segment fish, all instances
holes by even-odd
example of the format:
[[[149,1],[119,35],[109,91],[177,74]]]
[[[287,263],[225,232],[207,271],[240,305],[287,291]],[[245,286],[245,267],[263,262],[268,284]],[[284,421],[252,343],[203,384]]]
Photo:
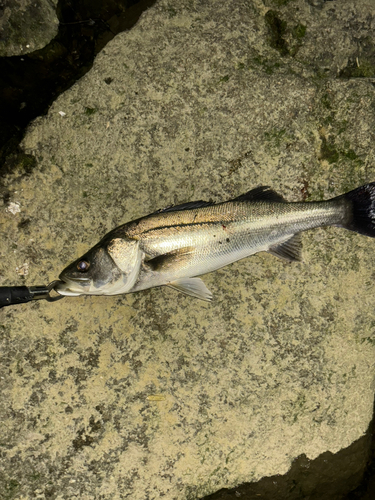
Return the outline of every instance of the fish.
[[[291,262],[301,260],[301,233],[311,229],[327,226],[341,227],[371,237],[375,237],[375,181],[326,201],[298,202],[288,202],[279,194],[268,186],[260,186],[230,200],[220,203],[197,201],[169,207],[121,225],[108,233],[91,249],[64,269],[61,273],[55,290],[62,296],[96,295],[114,295],[132,293],[159,286],[168,286],[186,294],[207,301],[212,300],[212,294],[199,276],[211,272],[259,252],[266,252]]]

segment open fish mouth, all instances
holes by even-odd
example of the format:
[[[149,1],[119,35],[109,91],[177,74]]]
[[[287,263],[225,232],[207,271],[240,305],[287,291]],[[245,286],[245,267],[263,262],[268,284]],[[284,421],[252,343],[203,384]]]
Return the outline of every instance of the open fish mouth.
[[[123,280],[105,283],[100,286],[96,286],[90,278],[70,277],[68,278],[60,278],[59,283],[55,286],[55,291],[61,295],[66,296],[93,295],[115,295],[122,292],[124,285]]]
[[[60,282],[55,286],[55,291],[61,295],[68,296],[76,296],[87,293],[87,289],[90,285],[91,280],[88,278],[79,278],[61,279],[60,277]]]

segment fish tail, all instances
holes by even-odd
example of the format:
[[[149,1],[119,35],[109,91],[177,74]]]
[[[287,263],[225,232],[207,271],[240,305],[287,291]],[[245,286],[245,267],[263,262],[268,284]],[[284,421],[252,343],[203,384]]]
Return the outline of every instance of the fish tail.
[[[335,199],[341,199],[343,198],[349,202],[349,211],[347,219],[341,226],[345,228],[370,237],[375,237],[375,182],[367,184],[338,197]]]

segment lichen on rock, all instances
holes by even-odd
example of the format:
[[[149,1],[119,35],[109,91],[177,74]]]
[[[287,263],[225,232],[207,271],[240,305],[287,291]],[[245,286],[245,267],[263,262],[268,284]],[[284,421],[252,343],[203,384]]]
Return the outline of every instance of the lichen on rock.
[[[363,435],[372,417],[374,352],[373,325],[373,239],[332,227],[303,234],[303,263],[289,265],[269,255],[256,255],[203,278],[215,297],[211,305],[163,288],[125,296],[67,298],[55,304],[40,302],[1,310],[1,437],[3,460],[0,494],[5,498],[70,498],[195,499],[219,490],[288,471],[294,459],[303,454],[311,460],[328,451],[336,453]],[[1,235],[1,281],[8,284],[37,284],[54,280],[63,267],[99,240],[109,229],[168,205],[198,199],[226,200],[259,185],[270,185],[290,201],[326,199],[375,179],[373,142],[375,89],[370,79],[336,78],[355,49],[351,39],[329,59],[324,56],[329,40],[341,36],[350,5],[362,20],[361,2],[347,1],[330,14],[331,2],[314,10],[301,0],[290,2],[199,2],[162,0],[147,11],[132,31],[116,36],[98,56],[90,72],[56,100],[47,115],[34,120],[23,142],[24,153],[36,158],[31,169],[18,169],[2,178]],[[288,7],[290,27],[307,26],[294,54],[281,54],[271,43],[265,15],[272,8],[282,20]],[[9,202],[20,202],[21,212],[13,214],[6,211]],[[28,262],[28,277],[18,275],[14,269]],[[339,21],[324,32],[317,27],[333,18]]]

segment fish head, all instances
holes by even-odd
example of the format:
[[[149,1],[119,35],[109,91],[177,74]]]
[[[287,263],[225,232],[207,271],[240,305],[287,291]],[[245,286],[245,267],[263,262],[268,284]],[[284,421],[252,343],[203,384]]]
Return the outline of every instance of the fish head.
[[[139,244],[136,240],[120,238],[104,239],[82,256],[64,269],[59,276],[60,283],[54,289],[62,295],[70,296],[87,295],[115,295],[128,292],[133,286],[138,276],[141,263],[141,253],[139,249]]]

